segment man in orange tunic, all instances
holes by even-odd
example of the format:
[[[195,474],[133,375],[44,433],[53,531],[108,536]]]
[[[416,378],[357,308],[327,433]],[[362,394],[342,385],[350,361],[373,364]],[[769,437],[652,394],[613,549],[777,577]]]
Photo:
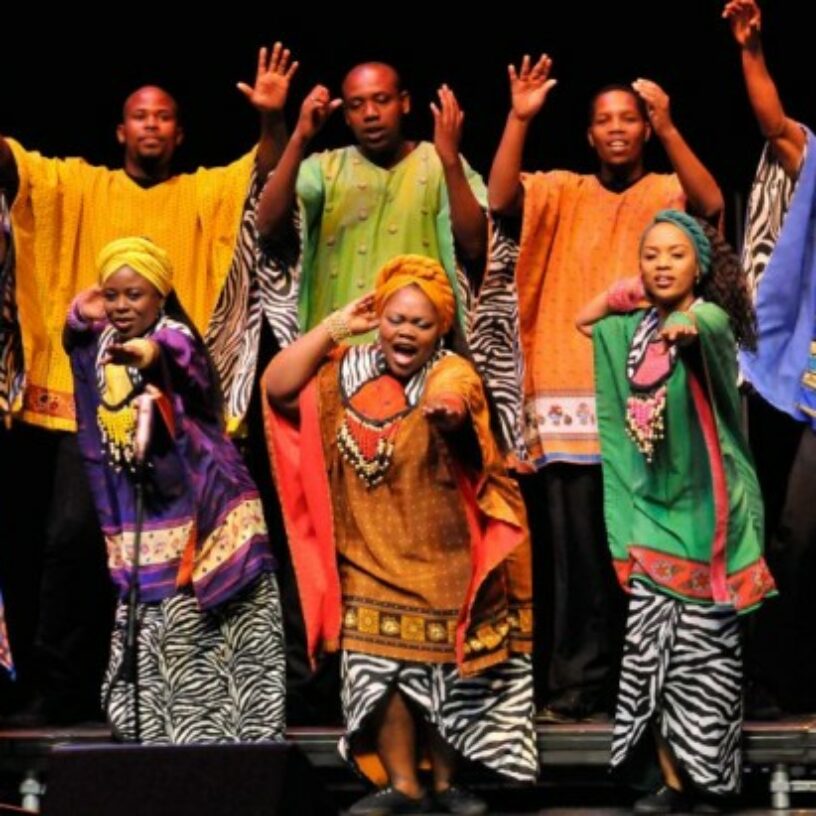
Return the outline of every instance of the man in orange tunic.
[[[600,454],[594,396],[592,354],[574,327],[575,316],[586,297],[636,269],[639,237],[657,210],[684,206],[705,218],[716,218],[724,205],[718,185],[681,136],[670,116],[668,96],[654,83],[640,78],[629,86],[606,86],[592,98],[587,137],[600,162],[597,174],[584,175],[558,170],[546,173],[520,174],[522,154],[529,127],[556,81],[550,77],[551,61],[545,54],[534,64],[525,56],[519,69],[509,66],[512,106],[490,175],[488,204],[499,218],[521,217],[519,252],[515,275],[521,348],[524,360],[523,430],[526,453],[539,473],[526,485],[537,499],[531,505],[542,508],[542,518],[530,520],[542,545],[553,548],[554,608],[546,617],[555,630],[545,688],[551,717],[580,718],[606,708],[611,701],[613,670],[619,658],[615,646],[614,580],[609,563],[602,513]],[[643,147],[654,132],[676,171],[668,176],[645,171]]]

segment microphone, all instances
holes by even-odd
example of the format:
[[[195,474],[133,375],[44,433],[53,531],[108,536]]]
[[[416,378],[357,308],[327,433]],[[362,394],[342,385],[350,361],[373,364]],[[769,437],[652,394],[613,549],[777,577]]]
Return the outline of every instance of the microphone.
[[[135,440],[134,446],[135,462],[139,465],[144,464],[148,446],[151,438],[153,415],[153,405],[154,397],[146,392],[140,395],[136,398],[137,408],[137,414]]]

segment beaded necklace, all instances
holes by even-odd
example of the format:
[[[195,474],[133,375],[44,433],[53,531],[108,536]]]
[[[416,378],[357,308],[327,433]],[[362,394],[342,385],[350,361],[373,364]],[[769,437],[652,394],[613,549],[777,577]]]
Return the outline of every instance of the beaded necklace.
[[[660,321],[657,310],[651,309],[644,315],[635,332],[631,342],[626,365],[626,371],[631,393],[626,402],[625,427],[629,436],[648,462],[652,461],[656,445],[665,435],[665,416],[667,393],[667,382],[674,370],[677,359],[677,350],[674,344],[667,344],[659,335]]]

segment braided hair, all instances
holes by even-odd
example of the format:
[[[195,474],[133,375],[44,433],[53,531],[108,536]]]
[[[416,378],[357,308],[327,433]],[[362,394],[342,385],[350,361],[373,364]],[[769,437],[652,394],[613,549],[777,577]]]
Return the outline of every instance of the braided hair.
[[[710,270],[695,287],[696,291],[704,300],[714,303],[724,310],[728,315],[735,338],[739,346],[748,350],[755,350],[757,339],[756,316],[749,292],[746,273],[734,249],[716,229],[704,220],[697,219],[711,245],[712,253]]]

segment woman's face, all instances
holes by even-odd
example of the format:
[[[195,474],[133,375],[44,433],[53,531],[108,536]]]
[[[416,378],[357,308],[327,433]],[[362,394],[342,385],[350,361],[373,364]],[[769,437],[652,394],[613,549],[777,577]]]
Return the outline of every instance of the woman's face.
[[[140,336],[158,319],[164,298],[154,286],[137,272],[128,266],[124,266],[111,276],[102,286],[104,309],[108,319],[124,340]]]
[[[685,232],[673,224],[662,222],[656,224],[649,229],[643,240],[640,252],[640,266],[644,287],[651,301],[660,309],[667,311],[686,310],[694,300],[694,287],[698,273],[698,262],[695,248]]]
[[[379,323],[380,342],[389,372],[402,379],[407,379],[422,367],[434,352],[440,333],[440,322],[434,305],[419,287],[411,285],[399,289],[386,301]]]

